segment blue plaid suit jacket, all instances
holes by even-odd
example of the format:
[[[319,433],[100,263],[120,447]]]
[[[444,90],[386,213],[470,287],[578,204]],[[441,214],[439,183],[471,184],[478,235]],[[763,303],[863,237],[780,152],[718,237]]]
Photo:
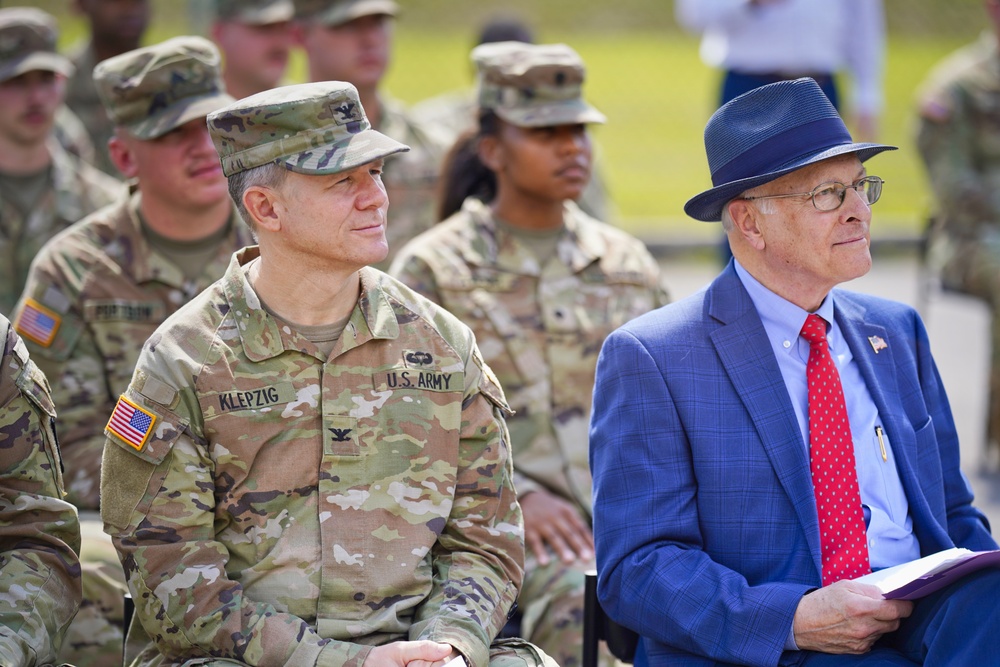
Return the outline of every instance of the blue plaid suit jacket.
[[[821,584],[819,529],[807,454],[781,374],[757,312],[731,264],[709,287],[696,295],[633,320],[607,338],[598,361],[590,437],[600,601],[613,619],[640,632],[649,665],[782,664],[795,656],[782,650],[800,597]],[[952,416],[921,319],[910,306],[837,289],[836,317],[865,379],[893,445],[917,537],[924,555],[957,545],[973,549],[997,549],[984,516],[971,505],[972,493],[959,468],[959,448]],[[888,346],[876,353],[870,337],[879,336]]]

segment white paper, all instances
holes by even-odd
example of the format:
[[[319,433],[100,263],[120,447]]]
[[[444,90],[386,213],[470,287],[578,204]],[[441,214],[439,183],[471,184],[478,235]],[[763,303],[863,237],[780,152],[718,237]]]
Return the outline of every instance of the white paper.
[[[912,561],[888,568],[857,578],[858,582],[877,585],[883,593],[888,593],[901,587],[919,578],[935,574],[975,553],[965,548],[955,547]]]

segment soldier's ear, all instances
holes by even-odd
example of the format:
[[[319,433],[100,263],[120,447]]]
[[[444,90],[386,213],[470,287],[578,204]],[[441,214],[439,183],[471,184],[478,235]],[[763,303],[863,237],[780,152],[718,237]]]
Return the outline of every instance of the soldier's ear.
[[[490,170],[497,173],[502,168],[503,160],[501,143],[495,135],[484,135],[479,138],[477,145],[477,150],[480,161]]]
[[[138,165],[135,155],[126,139],[117,132],[108,140],[108,149],[110,159],[126,180],[137,177]]]
[[[243,193],[242,202],[245,209],[253,222],[250,227],[257,230],[272,232],[278,232],[281,228],[281,206],[278,202],[278,192],[271,188],[265,186],[251,185]]]

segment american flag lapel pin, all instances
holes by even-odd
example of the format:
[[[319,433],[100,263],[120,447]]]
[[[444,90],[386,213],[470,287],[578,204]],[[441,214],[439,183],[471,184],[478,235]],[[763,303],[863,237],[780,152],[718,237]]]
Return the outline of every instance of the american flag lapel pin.
[[[873,351],[877,354],[882,350],[887,349],[887,344],[880,336],[874,335],[867,338],[869,342],[872,347]]]

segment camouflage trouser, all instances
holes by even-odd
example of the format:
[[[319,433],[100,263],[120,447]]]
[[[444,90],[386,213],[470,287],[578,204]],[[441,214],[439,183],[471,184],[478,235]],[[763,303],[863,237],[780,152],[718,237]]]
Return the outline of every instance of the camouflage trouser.
[[[489,667],[561,667],[553,659],[531,644],[520,638],[499,639],[491,646]],[[155,664],[159,667],[230,667],[243,666],[247,664],[238,661],[214,658],[200,658],[187,661],[181,664],[160,662],[154,658],[151,662],[140,662],[135,664]]]
[[[556,559],[541,567],[532,553],[526,553],[525,578],[518,600],[518,605],[522,615],[521,626],[521,636],[535,644],[554,658],[561,667],[579,667],[582,660],[583,622],[584,616],[585,572],[593,568],[593,563],[579,563],[569,567]],[[605,667],[610,667],[615,661],[602,643],[599,663]]]
[[[941,271],[942,284],[947,288],[972,295],[985,301],[991,308],[991,358],[989,380],[989,396],[987,406],[986,440],[988,448],[995,449],[1000,447],[1000,230],[987,230],[975,241],[947,246],[947,256]]]
[[[102,525],[95,512],[80,512],[81,537],[81,557],[83,600],[79,611],[69,628],[59,655],[59,659],[79,667],[119,667],[122,663],[123,634],[122,629],[124,610],[123,596],[127,590],[121,565],[110,538],[103,532]]]

